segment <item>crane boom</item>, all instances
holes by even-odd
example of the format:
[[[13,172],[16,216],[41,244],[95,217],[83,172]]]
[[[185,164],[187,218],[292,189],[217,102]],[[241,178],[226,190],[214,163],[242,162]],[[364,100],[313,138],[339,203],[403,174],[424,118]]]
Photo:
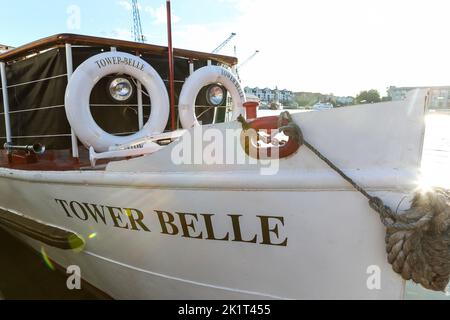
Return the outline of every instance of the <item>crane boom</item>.
[[[215,54],[219,52],[236,36],[236,33],[232,33],[225,41],[214,50],[213,49],[212,53]]]
[[[259,54],[260,51],[258,50],[256,50],[254,54],[253,54],[247,59],[239,65],[238,65],[237,69],[239,69],[246,65],[248,63],[258,54]]]
[[[144,37],[142,26],[140,14],[139,7],[137,0],[132,0],[133,16],[133,29],[134,41],[144,43],[145,41],[145,35]]]

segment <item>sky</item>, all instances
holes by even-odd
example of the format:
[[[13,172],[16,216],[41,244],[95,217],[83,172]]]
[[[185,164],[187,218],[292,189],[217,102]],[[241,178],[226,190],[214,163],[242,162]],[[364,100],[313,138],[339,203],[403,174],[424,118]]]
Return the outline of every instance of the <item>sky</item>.
[[[240,62],[244,61],[259,49],[259,54],[241,68],[240,73],[244,86],[255,86],[340,95],[354,96],[363,90],[376,89],[384,95],[388,86],[417,86],[450,85],[450,22],[449,15],[450,1],[446,0],[172,0],[173,20],[173,41],[175,47],[210,52],[220,44],[233,32],[238,34],[220,54],[234,55],[234,47]],[[17,46],[54,34],[67,32],[131,40],[132,14],[130,0],[18,0],[12,1],[0,0],[0,43]],[[167,46],[165,0],[139,0],[143,29],[149,43]]]

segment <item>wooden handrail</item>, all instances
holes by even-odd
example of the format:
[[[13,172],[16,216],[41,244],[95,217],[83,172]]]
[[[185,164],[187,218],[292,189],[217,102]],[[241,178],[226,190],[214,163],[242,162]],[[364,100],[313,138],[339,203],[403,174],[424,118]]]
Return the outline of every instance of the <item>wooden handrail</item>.
[[[0,55],[0,61],[7,62],[25,57],[30,54],[68,43],[74,45],[99,46],[115,47],[119,49],[123,49],[137,51],[142,54],[146,53],[166,55],[168,51],[167,47],[121,40],[82,35],[72,34],[58,34],[42,39],[41,39],[8,51]],[[191,59],[213,60],[230,66],[234,66],[238,63],[238,59],[234,57],[201,52],[174,48],[174,57],[183,57]]]

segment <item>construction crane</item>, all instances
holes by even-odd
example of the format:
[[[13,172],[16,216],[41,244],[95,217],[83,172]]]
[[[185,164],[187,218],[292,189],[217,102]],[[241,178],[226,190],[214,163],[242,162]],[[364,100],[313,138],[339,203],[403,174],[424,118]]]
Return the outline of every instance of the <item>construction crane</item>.
[[[134,37],[134,41],[143,43],[146,41],[145,37],[143,33],[142,25],[140,15],[139,6],[137,0],[132,0],[133,22],[133,29],[132,29]]]
[[[252,55],[239,65],[238,65],[237,69],[239,70],[253,59],[254,59],[257,54],[261,51],[257,50]]]
[[[258,50],[256,50],[253,54],[242,63],[241,64],[237,66],[235,71],[239,81],[241,82],[241,80],[239,72],[241,68],[251,61],[260,51]],[[236,52],[236,47],[235,50]]]
[[[218,53],[233,39],[236,35],[236,33],[232,33],[225,41],[214,50],[212,52],[213,54],[217,54]]]

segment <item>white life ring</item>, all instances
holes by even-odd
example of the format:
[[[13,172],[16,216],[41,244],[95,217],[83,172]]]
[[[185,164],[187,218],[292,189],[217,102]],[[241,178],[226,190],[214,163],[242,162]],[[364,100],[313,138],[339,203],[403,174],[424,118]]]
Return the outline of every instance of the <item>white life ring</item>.
[[[108,52],[96,55],[88,59],[79,66],[73,74],[66,89],[65,100],[65,108],[67,117],[70,124],[76,135],[85,146],[92,147],[98,152],[105,152],[112,146],[125,144],[135,140],[156,134],[162,133],[165,129],[168,122],[170,110],[169,99],[166,87],[163,81],[155,69],[142,59],[127,53],[121,52]],[[90,96],[92,90],[99,80],[108,75],[117,73],[129,75],[137,79],[146,89],[150,96],[152,107],[150,118],[141,131],[129,136],[123,137],[115,136],[106,132],[98,126],[93,117],[90,110]]]
[[[186,81],[182,89],[179,100],[179,115],[181,123],[184,129],[189,129],[200,125],[197,119],[195,111],[195,103],[198,95],[201,89],[209,84],[220,83],[229,91],[233,100],[233,112],[232,119],[235,120],[241,115],[245,115],[245,111],[243,104],[246,100],[244,92],[237,78],[229,71],[223,67],[215,66],[206,66],[193,73]]]

